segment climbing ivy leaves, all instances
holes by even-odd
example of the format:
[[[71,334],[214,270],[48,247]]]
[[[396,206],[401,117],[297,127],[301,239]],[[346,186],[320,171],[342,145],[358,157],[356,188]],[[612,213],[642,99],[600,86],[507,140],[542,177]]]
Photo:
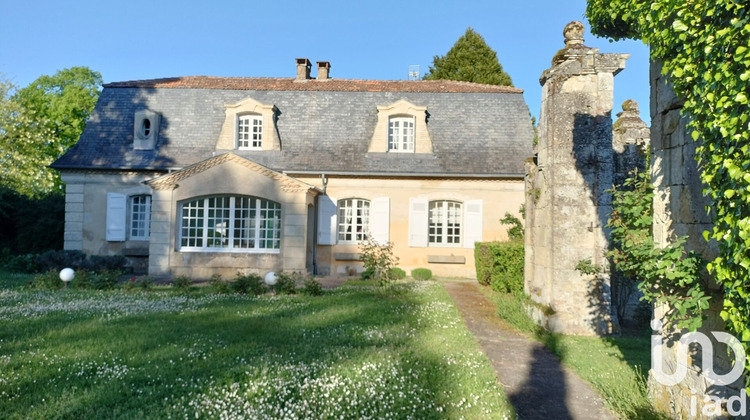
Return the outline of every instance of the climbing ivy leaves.
[[[706,240],[716,240],[720,254],[709,266],[724,293],[722,317],[727,323],[728,329],[743,342],[746,352],[750,353],[750,154],[750,11],[745,0],[654,0],[647,2],[639,0],[588,0],[587,15],[595,34],[616,38],[637,38],[650,45],[652,57],[663,63],[663,71],[673,84],[675,92],[685,101],[683,112],[691,117],[692,138],[703,142],[697,154],[706,195],[710,197],[714,220],[713,230],[705,235]]]

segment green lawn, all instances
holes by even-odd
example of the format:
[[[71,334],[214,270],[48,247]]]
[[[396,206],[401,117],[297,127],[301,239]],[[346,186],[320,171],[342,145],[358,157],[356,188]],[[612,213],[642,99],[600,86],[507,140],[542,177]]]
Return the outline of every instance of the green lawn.
[[[140,291],[28,291],[18,288],[29,279],[12,279],[0,272],[0,373],[0,414],[9,419],[32,418],[209,418],[416,418],[514,418],[512,409],[496,382],[495,372],[462,322],[453,303],[439,284],[428,282],[399,283],[388,295],[369,285],[347,285],[318,297],[213,295],[201,290],[182,295],[172,290]]]

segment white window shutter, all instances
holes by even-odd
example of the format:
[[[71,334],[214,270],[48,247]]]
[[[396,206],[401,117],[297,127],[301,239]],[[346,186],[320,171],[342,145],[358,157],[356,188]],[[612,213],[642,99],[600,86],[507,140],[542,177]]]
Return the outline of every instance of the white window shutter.
[[[386,245],[389,241],[390,220],[389,217],[390,203],[389,196],[372,199],[370,209],[370,234],[373,240],[380,245]]]
[[[464,222],[464,239],[463,237],[464,248],[474,249],[475,242],[482,242],[483,224],[483,204],[482,200],[468,200],[463,204],[465,205]]]
[[[323,245],[332,245],[336,244],[337,234],[337,208],[336,201],[327,195],[321,195],[318,199],[318,244]]]
[[[428,217],[429,213],[428,208],[428,200],[421,198],[410,198],[409,215],[409,247],[427,247],[428,243]]]
[[[106,241],[121,242],[126,240],[126,221],[127,199],[126,195],[117,193],[107,193],[106,233]]]

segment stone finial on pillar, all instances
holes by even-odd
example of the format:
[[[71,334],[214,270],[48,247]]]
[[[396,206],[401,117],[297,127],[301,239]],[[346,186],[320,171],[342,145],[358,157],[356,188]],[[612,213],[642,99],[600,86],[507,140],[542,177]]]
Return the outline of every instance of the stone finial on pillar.
[[[565,42],[566,48],[581,45],[583,45],[584,40],[583,35],[585,31],[583,24],[579,21],[572,21],[566,25],[563,31],[563,34],[565,38]]]
[[[648,143],[650,139],[650,130],[640,116],[639,105],[635,100],[629,99],[622,104],[622,111],[617,114],[617,120],[613,125],[613,148],[618,153],[622,153],[626,145],[636,145],[640,147],[645,147]]]

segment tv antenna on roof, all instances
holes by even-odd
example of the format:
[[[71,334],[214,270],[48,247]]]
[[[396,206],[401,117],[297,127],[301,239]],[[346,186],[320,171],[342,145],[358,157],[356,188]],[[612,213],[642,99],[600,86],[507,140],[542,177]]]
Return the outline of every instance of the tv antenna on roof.
[[[421,74],[420,71],[420,66],[418,65],[410,65],[408,68],[408,80],[419,80]]]

